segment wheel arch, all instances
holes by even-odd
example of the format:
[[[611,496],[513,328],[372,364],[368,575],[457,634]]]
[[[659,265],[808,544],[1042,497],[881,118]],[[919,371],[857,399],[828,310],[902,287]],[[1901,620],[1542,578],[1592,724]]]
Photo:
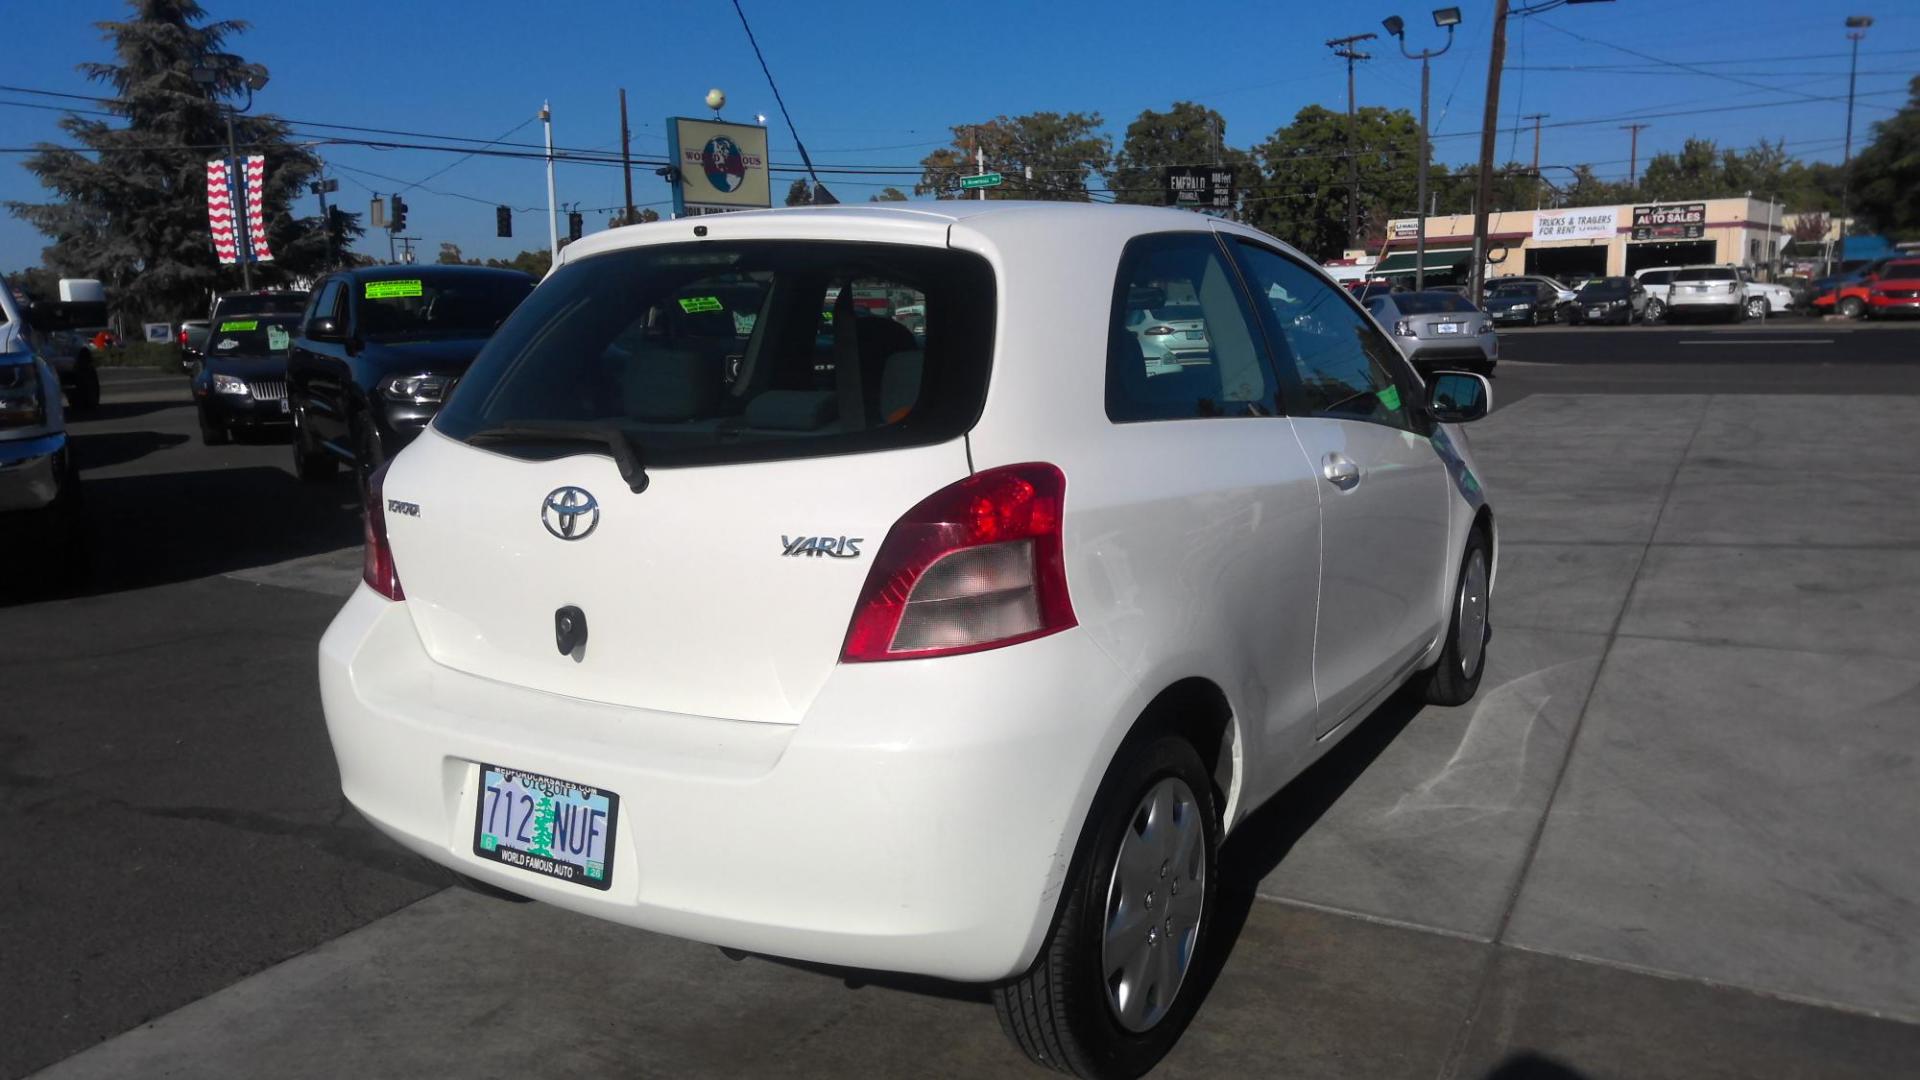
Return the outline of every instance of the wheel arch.
[[[1225,692],[1213,679],[1203,676],[1187,676],[1167,685],[1145,705],[1118,751],[1108,763],[1108,770],[1134,743],[1163,734],[1175,734],[1192,744],[1209,773],[1224,824],[1234,822],[1241,793],[1243,743],[1234,711]]]

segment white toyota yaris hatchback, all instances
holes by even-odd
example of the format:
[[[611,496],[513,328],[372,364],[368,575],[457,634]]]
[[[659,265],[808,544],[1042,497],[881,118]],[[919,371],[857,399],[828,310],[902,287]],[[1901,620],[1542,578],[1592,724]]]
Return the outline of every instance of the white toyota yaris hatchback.
[[[492,339],[430,429],[376,477],[368,513],[365,579],[320,643],[320,684],[346,797],[379,828],[411,849],[483,883],[613,921],[762,954],[992,984],[1004,1027],[1034,1060],[1089,1076],[1138,1075],[1165,1054],[1198,1006],[1190,969],[1210,935],[1221,838],[1410,679],[1435,703],[1461,704],[1475,693],[1485,659],[1496,527],[1458,423],[1484,415],[1492,392],[1480,375],[1442,372],[1425,386],[1348,292],[1288,246],[1251,229],[1171,208],[960,202],[739,213],[616,229],[579,242]],[[1136,311],[1196,310],[1180,365],[1147,364]]]

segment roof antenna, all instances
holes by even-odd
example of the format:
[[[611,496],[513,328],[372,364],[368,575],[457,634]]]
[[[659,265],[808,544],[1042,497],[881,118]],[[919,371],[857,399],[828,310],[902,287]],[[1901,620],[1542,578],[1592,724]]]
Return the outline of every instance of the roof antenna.
[[[816,205],[837,205],[838,201],[821,183],[808,153],[792,122],[790,115],[758,45],[750,25],[738,0],[733,0],[733,4],[779,107],[799,150],[802,159],[814,186],[812,202]]]

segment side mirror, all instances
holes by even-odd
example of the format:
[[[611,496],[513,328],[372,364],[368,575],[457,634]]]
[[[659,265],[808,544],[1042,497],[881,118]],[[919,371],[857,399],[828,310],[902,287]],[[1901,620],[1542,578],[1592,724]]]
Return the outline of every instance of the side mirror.
[[[337,319],[327,317],[312,319],[306,326],[306,336],[311,340],[325,342],[344,342],[347,336],[345,329]]]
[[[1444,423],[1467,423],[1485,417],[1492,408],[1492,386],[1485,376],[1468,372],[1440,371],[1433,374],[1430,381],[1429,410],[1436,419]]]

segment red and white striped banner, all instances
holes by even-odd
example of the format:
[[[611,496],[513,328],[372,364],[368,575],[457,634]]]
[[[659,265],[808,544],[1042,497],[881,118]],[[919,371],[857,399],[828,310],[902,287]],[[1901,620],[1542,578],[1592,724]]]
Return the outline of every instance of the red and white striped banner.
[[[236,191],[237,171],[225,158],[207,161],[208,209],[210,233],[217,256],[222,264],[232,264],[240,259],[240,232],[236,218],[240,194]],[[249,243],[248,261],[270,261],[273,257],[266,241],[266,223],[264,213],[264,156],[252,155],[244,158],[245,236]]]

